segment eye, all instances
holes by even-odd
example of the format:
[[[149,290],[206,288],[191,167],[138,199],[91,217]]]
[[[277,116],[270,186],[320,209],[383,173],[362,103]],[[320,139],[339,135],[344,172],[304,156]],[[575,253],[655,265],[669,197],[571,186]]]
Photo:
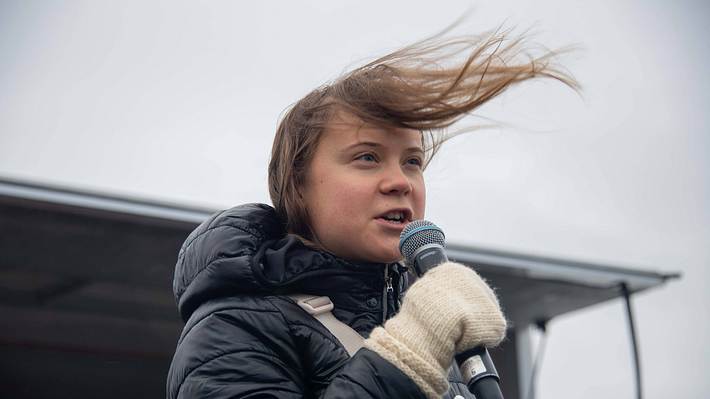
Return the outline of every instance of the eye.
[[[370,153],[366,153],[360,155],[355,158],[357,160],[361,160],[367,162],[377,162],[377,160],[374,154]]]
[[[408,158],[407,163],[409,165],[413,165],[419,167],[417,168],[421,168],[423,166],[423,162],[421,158],[418,157]]]

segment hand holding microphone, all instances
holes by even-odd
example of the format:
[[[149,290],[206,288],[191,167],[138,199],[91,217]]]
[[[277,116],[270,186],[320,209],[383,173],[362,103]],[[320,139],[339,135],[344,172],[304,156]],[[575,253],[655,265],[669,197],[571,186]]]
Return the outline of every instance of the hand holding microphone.
[[[376,352],[410,377],[430,399],[439,398],[448,388],[447,371],[455,355],[474,348],[496,346],[505,337],[506,323],[495,295],[488,285],[471,269],[461,264],[446,261],[445,254],[436,247],[443,249],[443,233],[435,226],[436,231],[432,231],[430,222],[419,221],[410,223],[402,234],[401,248],[405,243],[407,234],[414,238],[413,251],[406,247],[400,249],[421,276],[406,292],[400,312],[381,327],[376,328],[365,343],[366,347]],[[427,237],[421,235],[436,234],[441,234],[441,245]]]

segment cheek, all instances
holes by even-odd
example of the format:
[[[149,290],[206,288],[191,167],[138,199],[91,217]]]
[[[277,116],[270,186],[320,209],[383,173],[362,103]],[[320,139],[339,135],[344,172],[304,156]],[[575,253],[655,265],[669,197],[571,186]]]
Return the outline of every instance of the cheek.
[[[423,219],[425,215],[426,201],[426,189],[423,179],[417,185],[415,189],[414,196],[414,207],[415,215],[417,219]]]
[[[363,187],[357,185],[354,179],[333,178],[332,176],[325,176],[315,182],[317,185],[306,202],[311,206],[312,221],[317,229],[330,235],[337,235],[356,223],[358,217],[363,215],[363,207],[370,202]]]
[[[332,196],[335,200],[333,205],[336,212],[348,220],[353,221],[367,213],[367,207],[372,204],[371,197],[366,187],[357,184],[356,180],[346,180],[340,184],[333,186],[332,192]]]

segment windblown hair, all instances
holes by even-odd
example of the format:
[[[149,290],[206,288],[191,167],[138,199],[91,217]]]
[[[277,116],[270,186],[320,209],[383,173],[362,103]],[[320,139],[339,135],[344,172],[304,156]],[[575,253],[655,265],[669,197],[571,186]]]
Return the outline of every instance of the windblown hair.
[[[571,76],[552,62],[561,53],[547,50],[534,57],[523,36],[510,37],[510,32],[497,31],[485,35],[458,37],[444,39],[442,33],[391,53],[353,70],[311,92],[288,109],[280,122],[274,139],[268,173],[269,192],[275,209],[286,225],[287,231],[307,239],[312,237],[307,208],[301,193],[308,167],[324,130],[336,111],[346,111],[360,118],[363,122],[386,128],[409,128],[421,131],[426,154],[425,167],[448,136],[444,130],[514,84],[533,78],[552,78],[576,90],[579,84]]]

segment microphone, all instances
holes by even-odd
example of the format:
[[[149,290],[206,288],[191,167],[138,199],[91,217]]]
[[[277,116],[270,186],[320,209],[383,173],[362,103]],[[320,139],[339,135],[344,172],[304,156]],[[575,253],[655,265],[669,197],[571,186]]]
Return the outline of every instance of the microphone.
[[[399,248],[406,261],[407,265],[414,269],[418,277],[422,276],[429,270],[448,261],[445,251],[445,236],[442,230],[433,223],[425,220],[416,220],[406,225],[400,236]],[[500,378],[487,350],[483,345],[456,355],[456,361],[460,368],[463,379],[471,392],[479,399],[504,399],[499,384]]]

